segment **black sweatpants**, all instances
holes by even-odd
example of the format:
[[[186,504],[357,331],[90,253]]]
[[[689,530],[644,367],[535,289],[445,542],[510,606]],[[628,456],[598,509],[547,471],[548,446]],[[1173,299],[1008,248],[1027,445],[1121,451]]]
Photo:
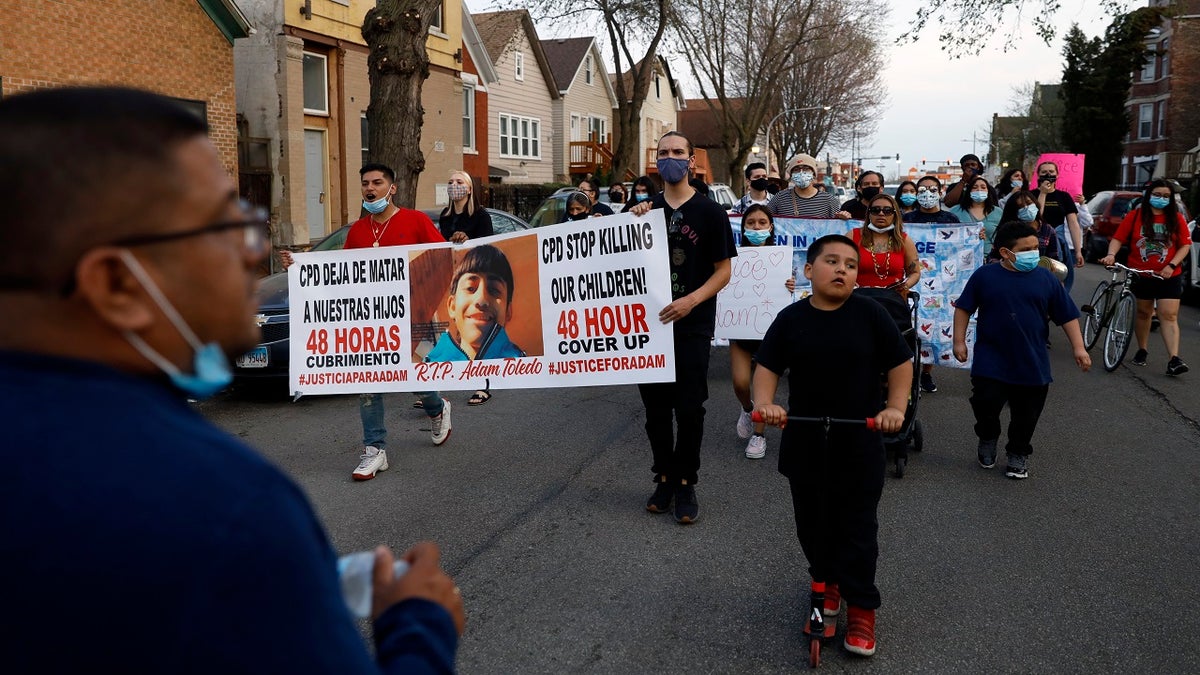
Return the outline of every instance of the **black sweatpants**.
[[[878,530],[877,509],[885,480],[886,458],[880,436],[863,428],[831,427],[828,454],[822,459],[820,430],[784,437],[789,446],[781,451],[794,453],[789,463],[789,477],[798,538],[809,564],[809,572],[813,580],[839,584],[840,593],[848,604],[867,609],[879,608],[881,600],[875,581],[878,552]],[[791,424],[784,433],[793,431]]]
[[[976,421],[974,431],[980,440],[998,440],[1001,431],[1000,414],[1006,403],[1011,411],[1007,437],[1006,453],[1016,455],[1032,455],[1031,440],[1048,394],[1048,385],[1019,385],[1006,383],[992,378],[973,376],[971,380],[973,389],[970,401]]]
[[[705,412],[703,405],[707,398],[707,377],[711,344],[711,337],[700,334],[681,334],[677,332],[674,338],[675,360],[675,382],[640,384],[639,390],[646,412],[645,427],[653,455],[652,469],[658,481],[663,476],[668,482],[677,483],[684,480],[693,485],[697,483]],[[674,434],[678,425],[678,437]]]

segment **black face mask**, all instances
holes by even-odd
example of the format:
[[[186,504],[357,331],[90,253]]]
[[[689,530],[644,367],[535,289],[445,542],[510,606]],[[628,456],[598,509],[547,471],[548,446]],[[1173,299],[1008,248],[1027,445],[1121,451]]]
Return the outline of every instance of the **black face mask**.
[[[773,195],[779,192],[780,188],[777,184],[769,183],[767,189],[768,193]]]
[[[864,200],[869,201],[875,197],[880,193],[880,188],[871,186],[873,187],[865,187],[860,189],[861,196]]]
[[[568,215],[568,219],[572,221],[580,221],[588,218],[591,214],[586,211],[573,215]]]
[[[750,181],[750,186],[753,190],[758,191],[762,191],[767,190],[769,185],[769,181],[765,178],[759,178]]]

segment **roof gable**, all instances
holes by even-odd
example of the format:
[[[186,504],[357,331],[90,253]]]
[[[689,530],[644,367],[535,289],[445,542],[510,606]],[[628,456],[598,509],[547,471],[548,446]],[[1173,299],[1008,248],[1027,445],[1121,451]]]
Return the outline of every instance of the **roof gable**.
[[[553,74],[529,12],[524,9],[519,9],[475,14],[473,17],[491,61],[495,64],[499,62],[516,36],[518,31],[523,30],[531,50],[547,84],[551,99],[560,98]]]
[[[202,9],[231,45],[236,38],[245,38],[256,32],[238,6],[234,0],[196,0]]]

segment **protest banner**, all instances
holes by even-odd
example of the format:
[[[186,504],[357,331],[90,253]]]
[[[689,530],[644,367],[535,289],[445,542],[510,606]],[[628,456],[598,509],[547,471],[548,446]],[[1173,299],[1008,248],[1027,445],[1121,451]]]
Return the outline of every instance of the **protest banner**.
[[[785,282],[792,274],[792,250],[790,246],[743,246],[738,249],[738,256],[731,261],[731,280],[717,295],[715,334],[716,338],[737,339],[761,339],[778,311],[792,302],[792,294],[786,289]]]
[[[1085,159],[1085,154],[1053,153],[1044,153],[1038,159],[1038,167],[1044,162],[1054,162],[1058,168],[1056,187],[1072,196],[1082,194],[1084,177]],[[1038,191],[1037,175],[1036,171],[1029,179],[1031,190]]]
[[[982,223],[956,224],[912,223],[904,225],[904,230],[915,244],[921,268],[921,280],[914,290],[920,294],[917,329],[921,344],[921,361],[947,367],[969,368],[972,359],[960,364],[952,355],[953,305],[972,272],[983,264],[985,255]],[[802,276],[808,246],[819,237],[829,234],[847,235],[864,224],[857,220],[775,218],[776,244],[790,244],[793,252],[793,269],[795,276],[796,300],[811,294],[811,284]],[[973,318],[967,330],[968,354],[973,355],[975,325]],[[740,217],[730,219],[735,232],[740,232]]]
[[[479,389],[488,378],[492,389],[576,386],[670,381],[674,379],[673,328],[658,321],[657,312],[671,301],[665,222],[660,209],[642,217],[620,214],[470,241],[463,245],[435,244],[297,254],[288,274],[291,303],[289,384],[294,393],[308,395],[372,392]]]

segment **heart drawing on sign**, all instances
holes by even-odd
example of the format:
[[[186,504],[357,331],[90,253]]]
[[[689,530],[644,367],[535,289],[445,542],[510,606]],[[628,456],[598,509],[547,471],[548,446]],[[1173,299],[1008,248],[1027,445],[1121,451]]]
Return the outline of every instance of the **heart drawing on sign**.
[[[757,296],[762,297],[765,291],[766,285],[762,283],[757,283],[759,284],[754,284],[753,289]]]
[[[776,267],[780,265],[780,264],[784,258],[784,253],[780,251],[776,251],[769,254],[768,258],[771,265]]]

